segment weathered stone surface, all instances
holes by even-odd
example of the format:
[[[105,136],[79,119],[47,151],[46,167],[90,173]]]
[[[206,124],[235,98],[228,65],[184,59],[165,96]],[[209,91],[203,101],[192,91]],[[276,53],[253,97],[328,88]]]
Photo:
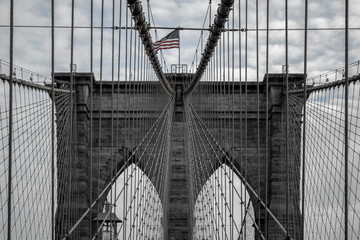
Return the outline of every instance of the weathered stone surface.
[[[143,119],[149,128],[169,100],[158,82],[150,83],[147,87],[159,93],[153,95],[146,91],[140,91],[140,86],[135,83],[120,83],[119,89],[115,88],[115,96],[111,91],[111,83],[103,82],[101,97],[99,83],[93,84],[93,117],[92,148],[93,162],[90,163],[90,74],[77,74],[75,78],[76,100],[76,136],[73,140],[75,155],[72,172],[65,176],[58,176],[59,187],[66,196],[59,196],[57,214],[56,229],[69,229],[63,223],[61,218],[66,218],[69,208],[63,200],[68,198],[66,189],[71,185],[67,177],[72,176],[72,191],[78,193],[70,198],[78,204],[70,206],[70,211],[76,211],[79,216],[89,207],[91,194],[94,200],[98,190],[101,191],[108,184],[112,174],[125,165],[124,160],[129,153],[138,143],[144,132],[129,119]],[[223,148],[233,160],[237,169],[263,200],[268,193],[270,210],[278,216],[284,216],[284,201],[286,197],[283,190],[286,183],[285,134],[281,124],[284,117],[283,100],[283,75],[269,75],[269,108],[266,109],[265,83],[260,85],[260,111],[258,116],[257,109],[256,83],[248,82],[246,88],[244,83],[234,83],[234,94],[229,94],[231,87],[215,88],[214,82],[200,83],[190,99],[207,127],[217,138]],[[169,162],[169,177],[165,186],[169,186],[168,195],[161,201],[167,201],[168,209],[163,216],[167,218],[168,226],[164,226],[166,239],[191,239],[193,222],[190,201],[189,169],[185,137],[185,120],[181,89],[177,89],[172,126],[171,147]],[[220,165],[215,159],[210,159],[199,185],[203,184]],[[78,239],[88,239],[90,218],[86,217],[78,228]],[[285,239],[275,222],[269,219],[269,239]],[[265,228],[265,212],[263,208],[254,207],[256,220],[263,232]],[[297,202],[300,194],[298,183],[291,180],[289,185],[294,191],[288,196],[291,202]],[[265,134],[266,110],[269,115],[269,148],[267,153],[265,147]],[[290,207],[290,216],[295,219],[301,216],[299,207]],[[69,73],[56,75],[57,80],[69,81]],[[114,134],[118,136],[118,149],[111,149]],[[266,166],[265,158],[267,154],[269,161],[268,169],[269,175],[265,176]],[[253,205],[257,207],[257,199],[250,193]],[[117,124],[111,129],[111,120],[117,118]],[[291,75],[291,79],[302,79],[302,75]],[[98,178],[98,155],[100,159],[100,178]],[[103,207],[104,199],[99,200],[99,209]],[[57,232],[57,239],[61,238],[64,232]],[[66,163],[58,163],[58,167],[67,167]],[[295,142],[300,136],[290,135]],[[292,154],[299,154],[301,149],[295,149]],[[300,124],[301,106],[298,114],[299,120],[296,124]],[[288,160],[291,165],[296,165],[291,157]],[[96,218],[96,207],[92,213],[92,218]],[[269,185],[269,191],[265,192],[266,181]],[[101,135],[99,136],[100,117],[101,115]],[[279,217],[280,221],[284,224],[284,217]],[[294,173],[296,177],[300,178],[300,173]],[[72,218],[69,225],[77,220]],[[88,192],[92,184],[93,192]],[[292,224],[292,228],[302,228]],[[293,238],[299,239],[301,235],[297,235]],[[223,163],[229,164],[223,157]],[[259,131],[260,139],[256,139]],[[93,179],[89,179],[92,172]],[[259,128],[257,122],[259,116]],[[160,182],[149,179],[153,182]]]
[[[266,94],[265,81],[259,84],[259,112],[258,114],[257,82],[242,83],[236,82],[229,89],[227,83],[207,82],[200,82],[197,88],[191,96],[191,102],[206,125],[233,161],[237,169],[246,180],[254,191],[264,200],[267,193],[270,209],[285,227],[285,209],[287,180],[286,179],[286,154],[285,147],[286,143],[284,123],[285,115],[283,87],[283,74],[269,74],[268,102],[269,106],[266,110]],[[294,169],[288,170],[292,175],[288,186],[291,190],[288,195],[290,220],[299,219],[301,215],[299,205],[300,195],[299,182],[294,179],[300,179],[300,172],[293,172]],[[254,207],[256,222],[260,227],[261,231],[265,233],[265,211],[262,207],[258,208],[258,199],[249,191],[251,200]],[[268,218],[268,239],[282,239],[286,237],[274,221]],[[290,234],[295,239],[301,239],[299,222],[290,224]],[[293,124],[300,128],[302,106],[298,106],[292,116],[297,116]],[[266,112],[268,112],[269,132],[269,148],[267,153],[265,148],[266,138]],[[293,143],[300,140],[300,136],[291,131],[287,139]],[[291,168],[298,169],[298,163],[294,161],[295,157],[290,155],[288,159],[288,164]],[[211,165],[219,167],[214,159],[209,165],[208,176],[203,178],[204,183],[213,172]],[[289,80],[294,81],[304,80],[302,74],[291,74]],[[293,155],[300,154],[300,149],[291,149]],[[268,176],[266,176],[266,154],[268,158]],[[265,187],[268,182],[268,191],[266,194]],[[229,164],[223,158],[224,164]],[[256,137],[259,132],[260,138]],[[299,147],[300,143],[295,145]]]
[[[191,218],[192,214],[190,202],[190,193],[189,182],[190,180],[188,160],[186,156],[185,141],[185,122],[182,103],[178,102],[177,106],[174,110],[173,123],[172,121],[171,153],[169,161],[169,167],[170,171],[169,176],[169,199],[168,204],[169,208],[168,217],[168,223],[167,239],[172,239],[176,240],[181,239],[185,240],[187,239],[191,239],[192,231],[192,227]]]

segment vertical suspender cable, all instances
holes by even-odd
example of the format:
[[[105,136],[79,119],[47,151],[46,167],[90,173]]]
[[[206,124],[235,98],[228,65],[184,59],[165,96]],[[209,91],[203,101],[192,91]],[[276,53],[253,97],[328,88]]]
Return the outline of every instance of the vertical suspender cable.
[[[119,115],[119,110],[120,97],[119,99],[120,93],[120,80],[121,60],[121,37],[122,39],[121,31],[119,31],[118,38],[118,46],[117,73],[117,98],[116,103],[117,101],[116,118],[116,147],[117,151],[120,150],[119,131],[120,120]],[[122,0],[120,0],[119,3],[119,26],[122,26]],[[115,203],[117,198],[117,184],[115,181],[115,201],[114,199]],[[114,207],[114,211],[116,214],[116,203]],[[120,232],[116,232],[116,236],[117,238]]]
[[[55,238],[55,221],[54,223],[55,215],[55,102],[54,83],[55,79],[54,78],[54,43],[55,39],[54,32],[54,0],[52,0],[51,3],[51,76],[52,74],[51,89],[52,106],[51,115],[51,137],[52,145],[51,150],[52,148],[51,157],[51,239],[54,240]]]
[[[125,130],[128,126],[128,116],[127,118],[128,113],[127,108],[128,104],[127,93],[127,87],[128,81],[127,83],[128,77],[128,16],[128,11],[126,8],[126,17],[125,15],[126,22],[125,43],[125,79],[124,96],[125,102],[124,100],[124,104],[125,120],[124,122]],[[126,239],[126,229],[127,219],[125,213],[126,213],[127,197],[127,182],[126,184],[124,180],[124,185],[123,204],[123,239]],[[124,135],[125,135],[124,145],[127,149],[128,139],[128,135],[126,130],[125,131]],[[128,168],[126,168],[124,172],[124,179],[126,179],[128,178]]]
[[[241,32],[240,30],[238,34],[239,36],[239,85],[239,119],[240,129],[239,133],[240,143],[240,166],[244,165],[243,164],[243,156],[242,158],[243,150],[243,131],[242,116],[243,118],[242,109],[242,102],[243,104],[242,97],[242,69],[241,71],[242,65],[242,46],[241,48],[242,42]],[[239,0],[238,11],[238,28],[241,29],[241,3]],[[244,212],[244,208],[241,204],[241,218],[243,218]],[[243,191],[243,185],[244,184],[240,183],[240,192],[242,195]],[[239,239],[242,235],[242,232],[240,236],[239,234]]]
[[[89,174],[90,178],[89,183],[89,206],[91,209],[91,205],[93,201],[93,148],[93,87],[94,83],[93,72],[93,9],[94,5],[93,4],[93,0],[91,0],[91,16],[90,23],[91,21],[90,32],[90,72],[91,76],[90,83],[90,153]],[[94,210],[90,209],[89,218],[89,240],[91,239],[92,235],[92,215],[93,211]]]
[[[100,190],[100,157],[101,149],[102,129],[102,90],[103,66],[103,45],[104,15],[104,0],[102,0],[101,7],[101,20],[100,49],[100,86],[99,99],[98,128],[98,151],[97,162],[98,160],[97,169],[98,173],[97,186],[97,197],[99,196]],[[97,216],[100,211],[99,201],[98,200],[97,207]],[[99,225],[99,221],[96,221],[96,228],[98,231]],[[96,230],[96,235],[97,237],[98,233]]]
[[[9,72],[10,76],[9,83],[9,122],[8,129],[9,133],[8,140],[8,181],[8,210],[7,208],[8,214],[8,230],[7,237],[8,235],[8,240],[11,240],[11,221],[12,203],[11,205],[12,199],[11,195],[12,193],[12,146],[13,136],[12,132],[13,118],[13,77],[12,70],[13,72],[13,49],[14,35],[13,37],[14,29],[14,0],[11,0],[10,3],[10,52],[10,61]]]
[[[222,104],[222,98],[224,85],[225,77],[225,66],[223,65],[225,61],[224,62],[225,52],[225,33],[221,33],[224,38],[220,38],[219,43],[219,63],[220,69],[219,73],[220,73],[219,93],[220,103],[220,107]],[[222,190],[219,185],[219,192],[218,190],[219,196],[218,194],[219,200],[219,204],[221,205],[220,216],[219,214],[222,223],[221,232],[222,239],[224,239],[224,229],[223,218],[222,214],[224,213],[223,208],[223,198],[221,197],[222,193]],[[219,125],[220,132],[219,137],[220,144],[224,143],[223,142],[223,120],[224,119],[220,118]],[[221,163],[220,164],[219,174],[220,182],[221,186],[223,186],[223,169]]]
[[[129,93],[130,93],[129,104],[129,108],[130,106],[133,108],[134,100],[133,96],[135,93],[135,82],[136,52],[136,32],[134,32],[134,39],[133,36],[133,31],[131,31],[130,40],[130,64],[129,68],[130,72]],[[129,205],[129,211],[128,209],[129,215],[129,224],[128,222],[129,230],[129,235],[128,239],[131,238],[132,234],[132,226],[131,228],[132,220],[132,216],[133,210],[132,210],[133,178],[133,170],[135,162],[134,158],[133,157],[130,161],[131,166],[130,179],[130,184]],[[129,127],[130,129],[134,127],[135,129],[135,117],[133,117],[134,111],[134,109],[130,109],[129,110]],[[134,138],[136,139],[136,134],[134,134]],[[133,66],[133,73],[131,70]],[[133,47],[134,49],[134,54],[133,51]],[[132,66],[132,62],[133,60],[133,64]]]
[[[234,45],[235,39],[235,34],[233,30],[232,35],[232,78],[232,91],[231,89],[232,95],[232,106],[231,110],[232,116],[232,134],[231,138],[232,142],[232,150],[231,154],[232,158],[231,175],[231,206],[230,204],[231,211],[231,215],[230,219],[232,223],[231,226],[231,233],[230,238],[234,240],[234,226],[236,223],[234,217],[234,187],[235,189],[234,178],[235,174],[234,167],[234,158],[235,150],[234,152],[235,140],[235,113],[234,115],[235,107],[234,108],[235,100],[234,102],[235,94],[235,83],[234,85],[235,77],[234,73],[235,63],[235,56],[234,51],[235,43]],[[232,29],[236,28],[235,27],[235,5],[232,14]]]
[[[223,80],[221,90],[221,97],[221,101],[225,100],[226,88],[226,35],[224,31],[223,36],[224,37],[223,44]],[[227,220],[227,212],[225,207],[226,201],[227,200],[222,197],[221,197],[222,207],[222,213],[226,216],[222,216],[224,223],[223,231],[226,237],[227,237],[226,227],[227,223],[226,218]],[[221,167],[221,196],[224,194],[226,199],[226,181],[224,182],[223,183],[224,173],[224,164],[222,164]],[[225,129],[226,123],[226,117],[225,119],[221,121],[221,129],[222,135],[221,133],[220,142],[221,140],[223,145],[226,141],[226,134],[223,134]],[[226,113],[226,109],[223,110],[225,114]],[[223,187],[225,191],[225,194],[223,191]],[[227,20],[227,24],[229,23]],[[222,105],[221,102],[220,105]]]
[[[211,27],[211,12],[212,0],[209,0],[209,27]]]
[[[129,72],[127,84],[127,96],[128,94],[127,103],[127,129],[130,129],[134,127],[134,122],[132,108],[133,104],[134,84],[134,76],[135,72],[132,71],[133,61],[135,66],[136,43],[134,44],[133,42],[136,37],[135,36],[136,32],[134,32],[134,38],[132,29],[133,25],[133,21],[130,20],[130,24],[131,26],[130,30],[129,45],[129,64],[128,66]],[[125,217],[126,217],[127,223],[124,230],[126,231],[127,239],[131,238],[132,208],[132,201],[133,179],[133,170],[135,162],[134,158],[130,158],[129,165],[127,169],[127,184],[126,195],[127,193],[126,201],[126,205],[125,203],[127,209]],[[132,136],[128,132],[127,138],[128,140],[126,145],[131,149],[134,142],[132,138],[136,138],[136,133]],[[135,53],[133,53],[133,47]],[[135,67],[133,70],[135,71]]]
[[[228,97],[226,101],[230,103],[231,96],[230,95],[231,89],[231,85],[230,81],[231,77],[230,72],[230,33],[228,30],[227,37],[227,87],[228,85],[227,90],[229,90],[224,92],[226,93]],[[230,231],[228,234],[232,240],[231,235],[232,231],[231,224],[232,226],[231,217],[231,183],[230,185],[228,180],[227,182],[226,177],[225,178],[225,184],[228,184],[228,193],[227,195],[225,190],[225,199],[226,197],[225,205],[229,205],[227,206],[230,207],[229,212],[229,219]],[[225,128],[230,128],[231,124],[230,123],[231,109],[233,108],[229,107],[228,111],[228,116],[225,123]],[[231,177],[230,172],[226,171],[231,169],[230,168],[228,169],[224,163],[225,171],[225,177],[229,173],[228,177]],[[226,140],[225,142],[229,141],[230,143],[231,139],[231,135]],[[230,29],[230,21],[227,22],[228,26],[228,29]],[[227,221],[226,217],[225,215],[225,221]],[[227,232],[227,228],[226,226],[226,230]],[[229,195],[229,200],[228,198]],[[230,205],[229,203],[230,200]]]
[[[269,174],[268,170],[269,166],[269,158],[268,154],[269,154],[268,150],[269,146],[269,75],[268,77],[269,71],[269,17],[270,13],[269,8],[269,0],[267,0],[266,21],[266,102],[265,115],[266,113],[265,120],[265,153],[265,205],[267,209],[268,207],[268,202],[269,180]],[[265,238],[268,238],[268,211],[265,211]]]
[[[68,207],[67,232],[70,228],[70,224],[71,218],[70,216],[72,212],[70,210],[71,206],[70,208],[72,189],[72,169],[71,165],[72,161],[72,152],[73,148],[72,143],[73,131],[73,100],[74,102],[73,95],[74,82],[73,63],[74,41],[74,1],[76,0],[72,0],[71,15],[71,37],[70,64],[70,111],[69,142],[69,146],[68,171],[69,177],[68,182],[69,180],[68,187],[69,188],[68,195]]]
[[[245,134],[244,144],[245,156],[244,158],[245,162],[245,181],[247,181],[248,180],[247,175],[248,174],[247,167],[247,162],[248,164],[247,157],[247,149],[248,141],[247,136],[248,138],[247,129],[247,119],[248,121],[247,114],[247,88],[248,78],[247,80],[248,74],[248,68],[247,70],[248,64],[248,15],[248,0],[246,0],[245,5],[246,3],[245,10],[245,104],[245,124],[244,128]],[[245,217],[244,234],[244,239],[248,238],[247,237],[247,228],[246,219]],[[247,201],[247,193],[245,196],[245,204]],[[248,210],[245,210],[245,215],[247,211]]]
[[[120,126],[119,117],[119,109],[120,83],[121,55],[121,31],[120,29],[118,36],[118,45],[117,74],[117,82],[116,111],[116,144],[115,144],[117,151],[120,147],[119,142],[119,124]],[[123,26],[122,25],[122,0],[120,0],[119,3],[119,27]],[[115,214],[116,212],[117,203],[116,205],[117,194],[117,180],[115,183],[114,203],[114,210]],[[119,233],[115,232],[117,238]]]
[[[306,81],[307,75],[307,52],[308,30],[308,0],[305,0],[305,11],[304,42],[304,78],[303,83],[304,81],[303,103],[303,107],[304,111],[303,116],[303,132],[302,145],[303,143],[302,150],[302,156],[303,160],[302,167],[302,197],[301,201],[302,207],[301,229],[302,233],[302,239],[305,239],[305,188],[305,184],[306,156],[306,116],[306,111],[307,89],[307,85]]]
[[[258,0],[256,0],[256,69],[257,93],[256,92],[257,98],[257,145],[257,155],[258,175],[258,200],[259,200],[257,205],[258,209],[258,227],[260,231],[261,229],[261,206],[260,202],[261,194],[261,189],[260,164],[260,116],[259,118],[260,112],[260,101],[259,94],[260,96],[259,87],[259,36],[259,25],[258,20],[259,22],[258,3],[259,5]]]
[[[348,238],[348,212],[349,208],[348,189],[348,140],[349,120],[348,115],[349,111],[348,106],[349,88],[348,83],[349,85],[348,78],[348,65],[349,65],[348,61],[349,55],[348,57],[349,43],[349,0],[345,0],[345,114],[344,139],[344,145],[345,149],[344,150],[345,172],[344,176],[345,186],[344,193],[345,197],[344,202],[345,200],[345,209],[344,207],[345,214],[344,212],[345,228],[344,230],[345,240],[349,239]]]
[[[141,51],[139,59],[141,65],[138,64],[138,71],[141,70],[138,73],[138,77],[141,84],[139,86],[138,93],[141,94],[143,90],[143,65],[144,49],[145,48],[141,47]],[[143,116],[140,116],[139,123],[138,125],[140,130],[138,134],[139,134],[139,140],[143,134],[142,132],[143,128]],[[142,191],[138,193],[137,202],[137,208],[140,208],[141,210],[142,197],[141,198]],[[136,221],[136,225],[138,229],[141,224],[140,221],[140,215],[143,212],[141,211],[140,214],[137,214],[138,215]],[[141,176],[140,180],[136,181],[138,183],[139,181],[140,188],[141,190],[141,183],[143,174],[139,169],[138,173],[142,175]],[[139,110],[138,110],[140,115],[143,115],[143,110],[141,109]],[[135,239],[138,239],[138,232],[137,230],[135,234]],[[139,43],[140,45],[140,40]]]
[[[217,53],[219,53],[219,48],[216,48],[215,53],[216,51],[216,89],[215,94],[218,95],[219,93],[219,78],[220,80],[219,73],[219,55],[221,55]],[[216,185],[215,186],[215,204],[218,204],[218,191]],[[214,120],[214,125],[215,129],[219,129],[219,122],[221,121],[215,121],[215,118]],[[220,235],[219,226],[217,225],[216,227],[217,237],[221,238]],[[220,171],[215,171],[215,179],[219,178],[218,177],[218,172]],[[219,214],[217,214],[216,217],[216,222],[219,223]],[[218,116],[219,114],[214,111],[214,117]],[[216,132],[216,137],[219,138],[219,134],[220,133]],[[219,212],[219,208],[217,205],[216,211]],[[220,43],[221,38],[219,41],[219,44],[221,47]],[[218,96],[216,96],[216,99],[218,99]]]
[[[285,119],[286,123],[286,127],[285,131],[286,131],[285,137],[286,145],[285,150],[286,172],[286,192],[285,190],[286,198],[286,223],[287,239],[289,236],[289,152],[288,154],[289,148],[289,115],[288,111],[289,105],[289,94],[288,92],[289,88],[288,83],[289,79],[288,72],[288,0],[285,0],[285,63],[286,79],[285,77],[286,85],[286,114]]]
[[[114,119],[114,71],[115,45],[115,31],[114,27],[115,23],[115,0],[113,0],[112,3],[112,33],[111,54],[111,133],[112,131],[111,138],[111,148],[110,152],[111,162],[111,179],[113,179],[114,171]],[[110,191],[110,196],[109,203],[111,204],[110,206],[115,206],[115,202],[112,203],[113,191],[113,186]],[[110,218],[110,221],[112,225],[116,224],[115,219]],[[111,207],[110,207],[110,211],[113,212],[115,208]],[[110,233],[113,234],[115,233]]]

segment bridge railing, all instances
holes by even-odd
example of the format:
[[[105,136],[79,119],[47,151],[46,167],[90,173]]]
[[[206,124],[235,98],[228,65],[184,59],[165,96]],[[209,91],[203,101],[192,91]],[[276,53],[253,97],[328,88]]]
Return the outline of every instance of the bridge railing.
[[[188,69],[188,68],[187,64],[172,64],[171,67],[171,73],[187,73]]]
[[[50,77],[36,73],[27,69],[20,67],[16,65],[13,65],[13,68],[10,74],[10,65],[7,61],[0,59],[0,78],[2,79],[10,76],[11,73],[14,78],[24,81],[34,83],[39,85],[43,85],[50,84],[51,82],[51,77]]]
[[[308,84],[316,86],[319,85],[323,85],[337,81],[340,81],[344,79],[345,75],[345,67],[341,67],[321,74],[307,78],[307,80]],[[360,60],[359,60],[348,65],[348,75],[349,77],[360,74]]]
[[[306,80],[307,84],[307,88],[306,90],[308,93],[325,89],[331,88],[335,86],[345,85],[345,67],[341,67],[334,70],[329,71],[315,76],[309,77]],[[359,81],[360,79],[360,60],[352,63],[348,65],[348,83]],[[289,94],[298,94],[302,95],[304,90],[303,80],[292,82],[289,85]]]

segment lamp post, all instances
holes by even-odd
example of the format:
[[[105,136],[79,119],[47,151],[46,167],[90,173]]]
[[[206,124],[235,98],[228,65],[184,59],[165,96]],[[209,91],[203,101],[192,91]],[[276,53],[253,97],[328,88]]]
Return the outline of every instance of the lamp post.
[[[99,222],[99,225],[103,224],[102,230],[101,233],[101,239],[104,240],[117,240],[117,224],[123,222],[116,215],[116,214],[111,212],[111,209],[113,205],[106,201],[105,204],[105,211],[101,213],[98,213],[98,216],[92,220]]]

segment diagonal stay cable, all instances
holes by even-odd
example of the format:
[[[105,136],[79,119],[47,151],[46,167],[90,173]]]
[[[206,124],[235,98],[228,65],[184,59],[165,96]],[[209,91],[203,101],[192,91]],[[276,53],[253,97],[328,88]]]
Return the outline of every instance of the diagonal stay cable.
[[[140,36],[145,49],[155,73],[161,84],[165,90],[170,96],[174,95],[174,91],[167,80],[163,72],[158,58],[152,41],[150,31],[149,33],[150,27],[146,22],[146,18],[142,10],[142,6],[139,0],[128,0],[128,5],[133,17],[135,22],[135,26],[138,30]]]
[[[258,195],[256,192],[250,185],[239,171],[233,166],[236,171],[239,175],[242,180],[254,196],[259,199],[259,201],[263,206],[269,214],[270,216],[285,234],[289,231],[285,229],[280,222],[275,216],[269,208],[268,210],[268,208],[263,201]],[[212,139],[216,145],[222,153],[229,163],[231,163],[231,160],[230,160],[228,155],[226,154],[224,150],[219,144],[213,136],[210,131],[206,126],[205,124],[199,117],[194,108],[194,112],[199,120],[199,121],[205,128]],[[192,106],[191,106],[192,108],[194,107]]]
[[[219,158],[208,137],[204,134],[204,135],[206,138],[207,142],[219,163],[220,164],[222,164],[222,162]],[[260,234],[260,235],[264,240],[265,238],[260,230],[258,225],[257,225],[253,216],[249,215],[253,222],[254,226]],[[201,121],[199,117],[200,116],[196,116],[197,119],[200,124],[201,129],[205,134],[204,130],[205,131],[202,124],[200,123]],[[242,199],[241,195],[237,190],[235,187],[234,189],[237,195],[240,199]],[[222,152],[223,156],[227,157],[225,152],[222,149]],[[229,174],[225,174],[229,180],[230,182],[231,180],[230,176],[227,175]],[[231,211],[231,210],[227,204],[226,206],[229,211]],[[197,114],[195,110],[193,108],[193,113],[194,111],[196,115]],[[199,133],[198,134],[199,138],[202,140]],[[207,156],[209,158],[210,158],[207,152],[206,150]],[[238,230],[236,225],[235,225],[238,232],[239,234],[239,230]],[[220,181],[219,183],[218,181],[218,185],[221,185]],[[223,192],[221,195],[224,197]],[[202,142],[204,146],[204,144],[206,143]],[[196,127],[197,131],[199,130]],[[210,164],[212,165],[211,161]],[[193,115],[192,118],[194,118]],[[190,103],[189,105],[191,105]],[[192,105],[191,107],[193,107]],[[214,171],[214,168],[213,169]]]
[[[78,227],[80,223],[87,215],[100,199],[107,191],[112,185],[120,175],[129,162],[135,155],[135,154],[140,148],[147,138],[149,137],[150,133],[152,133],[151,138],[154,134],[157,126],[162,117],[167,111],[166,111],[173,99],[172,97],[164,109],[159,117],[156,121],[151,127],[150,129],[138,145],[127,159],[122,167],[118,170],[114,176],[110,181],[104,188],[103,190],[97,197],[91,205],[83,214],[68,232],[67,234],[68,236]],[[64,240],[68,238],[64,237]]]
[[[194,76],[190,84],[184,91],[184,96],[188,95],[193,92],[203,75],[212,56],[216,47],[217,43],[219,40],[227,19],[231,10],[234,0],[222,0],[219,6],[217,11],[218,15],[214,18],[214,23],[211,28],[211,32],[209,36],[198,67]]]

